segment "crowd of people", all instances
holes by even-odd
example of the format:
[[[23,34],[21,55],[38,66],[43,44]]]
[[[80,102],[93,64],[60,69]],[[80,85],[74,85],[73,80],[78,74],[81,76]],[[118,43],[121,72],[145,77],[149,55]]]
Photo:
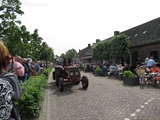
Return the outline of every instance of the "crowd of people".
[[[42,73],[40,72],[43,71],[46,66],[45,62],[41,61],[36,61],[35,59],[33,62],[31,58],[23,58],[19,56],[16,56],[13,61],[13,63],[11,60],[8,66],[9,71],[14,73],[21,82],[26,82],[24,81],[28,80],[31,75],[34,76],[36,76]]]
[[[146,84],[152,84],[154,86],[156,85],[156,81],[160,80],[160,69],[157,65],[154,59],[153,58],[153,57],[148,58],[148,57],[143,61],[145,62],[139,62],[138,60],[137,65],[135,69],[130,62],[130,64],[127,64],[125,61],[122,66],[122,64],[108,65],[105,63],[104,64],[100,63],[92,62],[94,63],[83,63],[79,64],[79,66],[82,70],[82,68],[84,69],[88,69],[86,70],[94,73],[96,69],[97,68],[101,68],[102,72],[101,71],[101,75],[108,75],[106,76],[111,77],[113,75],[121,73],[120,76],[122,80],[122,76],[124,72],[124,71],[129,70],[133,73],[138,77],[139,77],[139,80],[140,86],[144,86]]]
[[[0,100],[1,98],[0,107],[0,120],[21,120],[18,109],[14,103],[14,102],[19,100],[21,98],[22,92],[21,83],[23,83],[31,77],[29,76],[36,76],[44,73],[44,68],[48,66],[47,65],[46,62],[33,60],[30,58],[23,58],[19,56],[13,57],[11,55],[8,50],[3,41],[0,40]]]

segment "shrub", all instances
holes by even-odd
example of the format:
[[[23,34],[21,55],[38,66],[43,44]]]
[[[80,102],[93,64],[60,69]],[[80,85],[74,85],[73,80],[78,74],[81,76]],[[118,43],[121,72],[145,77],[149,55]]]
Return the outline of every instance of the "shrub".
[[[127,71],[124,71],[123,76],[124,77],[137,77],[134,73],[129,70],[125,70]]]
[[[49,75],[49,74],[51,70],[51,68],[46,68],[48,69],[44,69],[44,74],[48,79]]]
[[[100,73],[102,72],[102,69],[98,67],[95,69],[95,72]]]
[[[33,78],[33,76],[28,80],[24,83],[21,86],[23,90],[23,92],[20,100],[14,104],[18,105],[17,106],[20,113],[21,117],[23,120],[26,119],[31,118],[35,116],[38,116],[40,112],[44,94],[44,88],[47,82],[46,76],[42,74],[43,75],[35,76]]]

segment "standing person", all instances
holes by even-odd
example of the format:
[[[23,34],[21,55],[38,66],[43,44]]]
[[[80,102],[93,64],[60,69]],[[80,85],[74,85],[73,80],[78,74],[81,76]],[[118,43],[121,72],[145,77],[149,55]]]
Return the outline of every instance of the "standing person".
[[[31,72],[31,65],[30,67],[29,59],[27,57],[24,61],[24,62],[26,65],[28,69],[27,76],[27,81],[29,79]]]
[[[1,101],[0,104],[0,119],[6,120],[10,119],[17,120],[21,120],[18,110],[14,103],[14,102],[19,100],[21,96],[22,92],[22,90],[19,82],[15,74],[8,72],[8,68],[7,68],[9,64],[10,56],[8,49],[6,47],[2,41],[0,41],[0,83],[1,87],[0,96]],[[5,90],[2,89],[5,88]],[[4,101],[6,102],[1,102]],[[7,94],[6,92],[7,90]],[[10,94],[10,98],[9,96]],[[3,107],[4,106],[6,107]]]
[[[34,62],[34,66],[33,70],[35,70],[39,75],[40,66],[36,60]]]
[[[143,66],[141,66],[138,68],[138,72],[137,73],[139,77],[139,82],[141,87],[145,86],[144,85],[144,81],[145,71],[143,68]]]
[[[13,63],[13,69],[15,73],[16,77],[17,75],[18,80],[22,81],[22,83],[24,79],[25,69],[24,67],[21,63],[21,57],[19,56],[18,55]]]
[[[26,64],[28,68],[27,80],[28,80],[31,74],[31,59],[29,58],[27,58]]]
[[[24,77],[24,81],[23,81],[24,83],[26,79],[27,80],[28,73],[29,69],[26,63],[27,61],[27,59],[25,57],[24,59],[20,59],[22,60],[21,63],[25,69]]]
[[[156,64],[154,60],[153,61],[153,57],[149,57],[151,58],[147,61],[147,67],[150,69],[154,63],[155,64]]]

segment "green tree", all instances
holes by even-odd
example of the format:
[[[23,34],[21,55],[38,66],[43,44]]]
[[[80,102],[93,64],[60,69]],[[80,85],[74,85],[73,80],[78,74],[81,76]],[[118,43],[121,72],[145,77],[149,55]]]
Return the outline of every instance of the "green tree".
[[[21,22],[20,20],[17,20],[17,15],[23,15],[24,13],[21,9],[20,5],[21,5],[20,1],[18,0],[2,0],[0,4],[0,14],[1,12],[0,17],[0,37],[5,41],[10,52],[10,53],[14,55],[16,53],[20,51],[15,48],[18,48],[23,45],[21,43],[20,31],[19,24],[20,26]]]
[[[121,58],[129,55],[129,46],[130,42],[127,37],[126,35],[122,34],[118,35],[117,35],[112,38],[111,43],[111,56],[117,60],[117,61],[121,60]]]
[[[40,49],[39,56],[40,56],[40,60],[45,60],[47,56],[47,52],[48,46],[46,42],[42,42],[42,44],[39,49]]]
[[[16,49],[21,49],[19,53],[17,54],[23,57],[26,57],[30,55],[31,53],[31,46],[30,41],[32,37],[31,36],[30,32],[28,31],[27,30],[25,25],[22,25],[20,28],[20,32],[21,42],[22,46],[20,46]]]
[[[129,46],[130,42],[127,37],[127,36],[123,34],[119,34],[121,35],[114,36],[112,39],[104,41],[99,43],[95,46],[92,49],[92,55],[93,59],[98,60],[109,60],[114,59],[118,61],[121,60],[122,57],[127,57],[129,54]]]
[[[41,48],[41,46],[43,38],[39,36],[38,31],[38,29],[36,29],[35,28],[34,33],[31,34],[31,38],[32,37],[30,42],[31,46],[31,50],[30,48],[31,52],[31,56],[35,59],[40,59],[40,55],[39,55]]]
[[[54,53],[53,49],[48,46],[47,43],[43,42],[42,43],[43,38],[39,36],[38,31],[36,28],[32,34],[28,31],[27,30],[25,25],[21,25],[21,21],[19,20],[17,20],[17,15],[23,15],[24,13],[21,9],[21,4],[19,0],[1,0],[0,3],[0,37],[6,44],[10,52],[13,56],[15,55],[19,55],[23,57],[27,57],[30,56],[31,58],[39,60],[41,58],[43,58],[43,61],[46,57],[46,55],[48,55],[47,57],[48,59],[54,61],[52,60],[54,57]],[[47,51],[46,49],[47,47]]]
[[[96,60],[103,60],[103,55],[102,54],[105,49],[104,47],[104,43],[103,42],[99,42],[97,45],[92,48],[92,57]]]
[[[98,60],[98,53],[97,55],[98,51],[97,46],[93,46],[95,47],[92,47],[92,57],[94,60]]]
[[[109,60],[111,57],[110,53],[111,51],[111,41],[109,40],[105,41],[104,41],[103,45],[104,49],[104,51],[102,51],[103,60]]]
[[[63,52],[60,56],[62,58],[66,58],[66,56]]]
[[[7,33],[12,35],[14,34],[14,28],[11,28],[16,26],[22,23],[21,22],[20,20],[17,20],[17,15],[23,15],[24,13],[21,9],[20,5],[21,5],[20,1],[18,0],[1,0],[0,7],[0,20],[1,18],[0,23],[0,37],[2,37],[6,35]],[[13,34],[11,34],[12,32]]]
[[[47,60],[53,62],[54,60],[54,51],[51,47],[50,48],[46,42],[42,42],[42,45],[40,47],[40,53],[39,51],[40,60]]]
[[[70,59],[72,59],[77,53],[77,52],[73,47],[71,50],[70,48],[67,52]]]

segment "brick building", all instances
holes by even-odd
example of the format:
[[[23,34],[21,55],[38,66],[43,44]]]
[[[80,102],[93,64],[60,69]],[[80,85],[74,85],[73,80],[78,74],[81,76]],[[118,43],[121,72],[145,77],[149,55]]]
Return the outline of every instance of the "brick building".
[[[160,63],[160,17],[155,19],[137,26],[122,32],[116,31],[115,30],[114,35],[120,34],[124,34],[128,36],[128,40],[129,39],[131,43],[129,47],[130,51],[130,56],[127,60],[128,63],[132,63],[135,68],[137,60],[139,57],[144,63],[145,58],[148,57],[153,56],[153,57],[156,61],[156,62]],[[91,46],[89,49],[84,52],[83,56],[80,57],[83,58],[87,60],[91,61],[92,58],[91,53],[92,55],[92,51]],[[111,37],[104,40],[108,40],[112,38],[113,36]],[[99,39],[98,43],[100,41]]]
[[[131,61],[134,66],[136,65],[137,58],[139,58],[143,61],[142,62],[144,61],[146,57],[148,57],[152,56],[156,61],[156,62],[160,63],[160,16],[159,18],[152,20],[143,24],[137,26],[125,31],[121,32],[122,33],[126,34],[131,42],[130,46],[129,47],[131,54],[131,58],[130,63]]]

